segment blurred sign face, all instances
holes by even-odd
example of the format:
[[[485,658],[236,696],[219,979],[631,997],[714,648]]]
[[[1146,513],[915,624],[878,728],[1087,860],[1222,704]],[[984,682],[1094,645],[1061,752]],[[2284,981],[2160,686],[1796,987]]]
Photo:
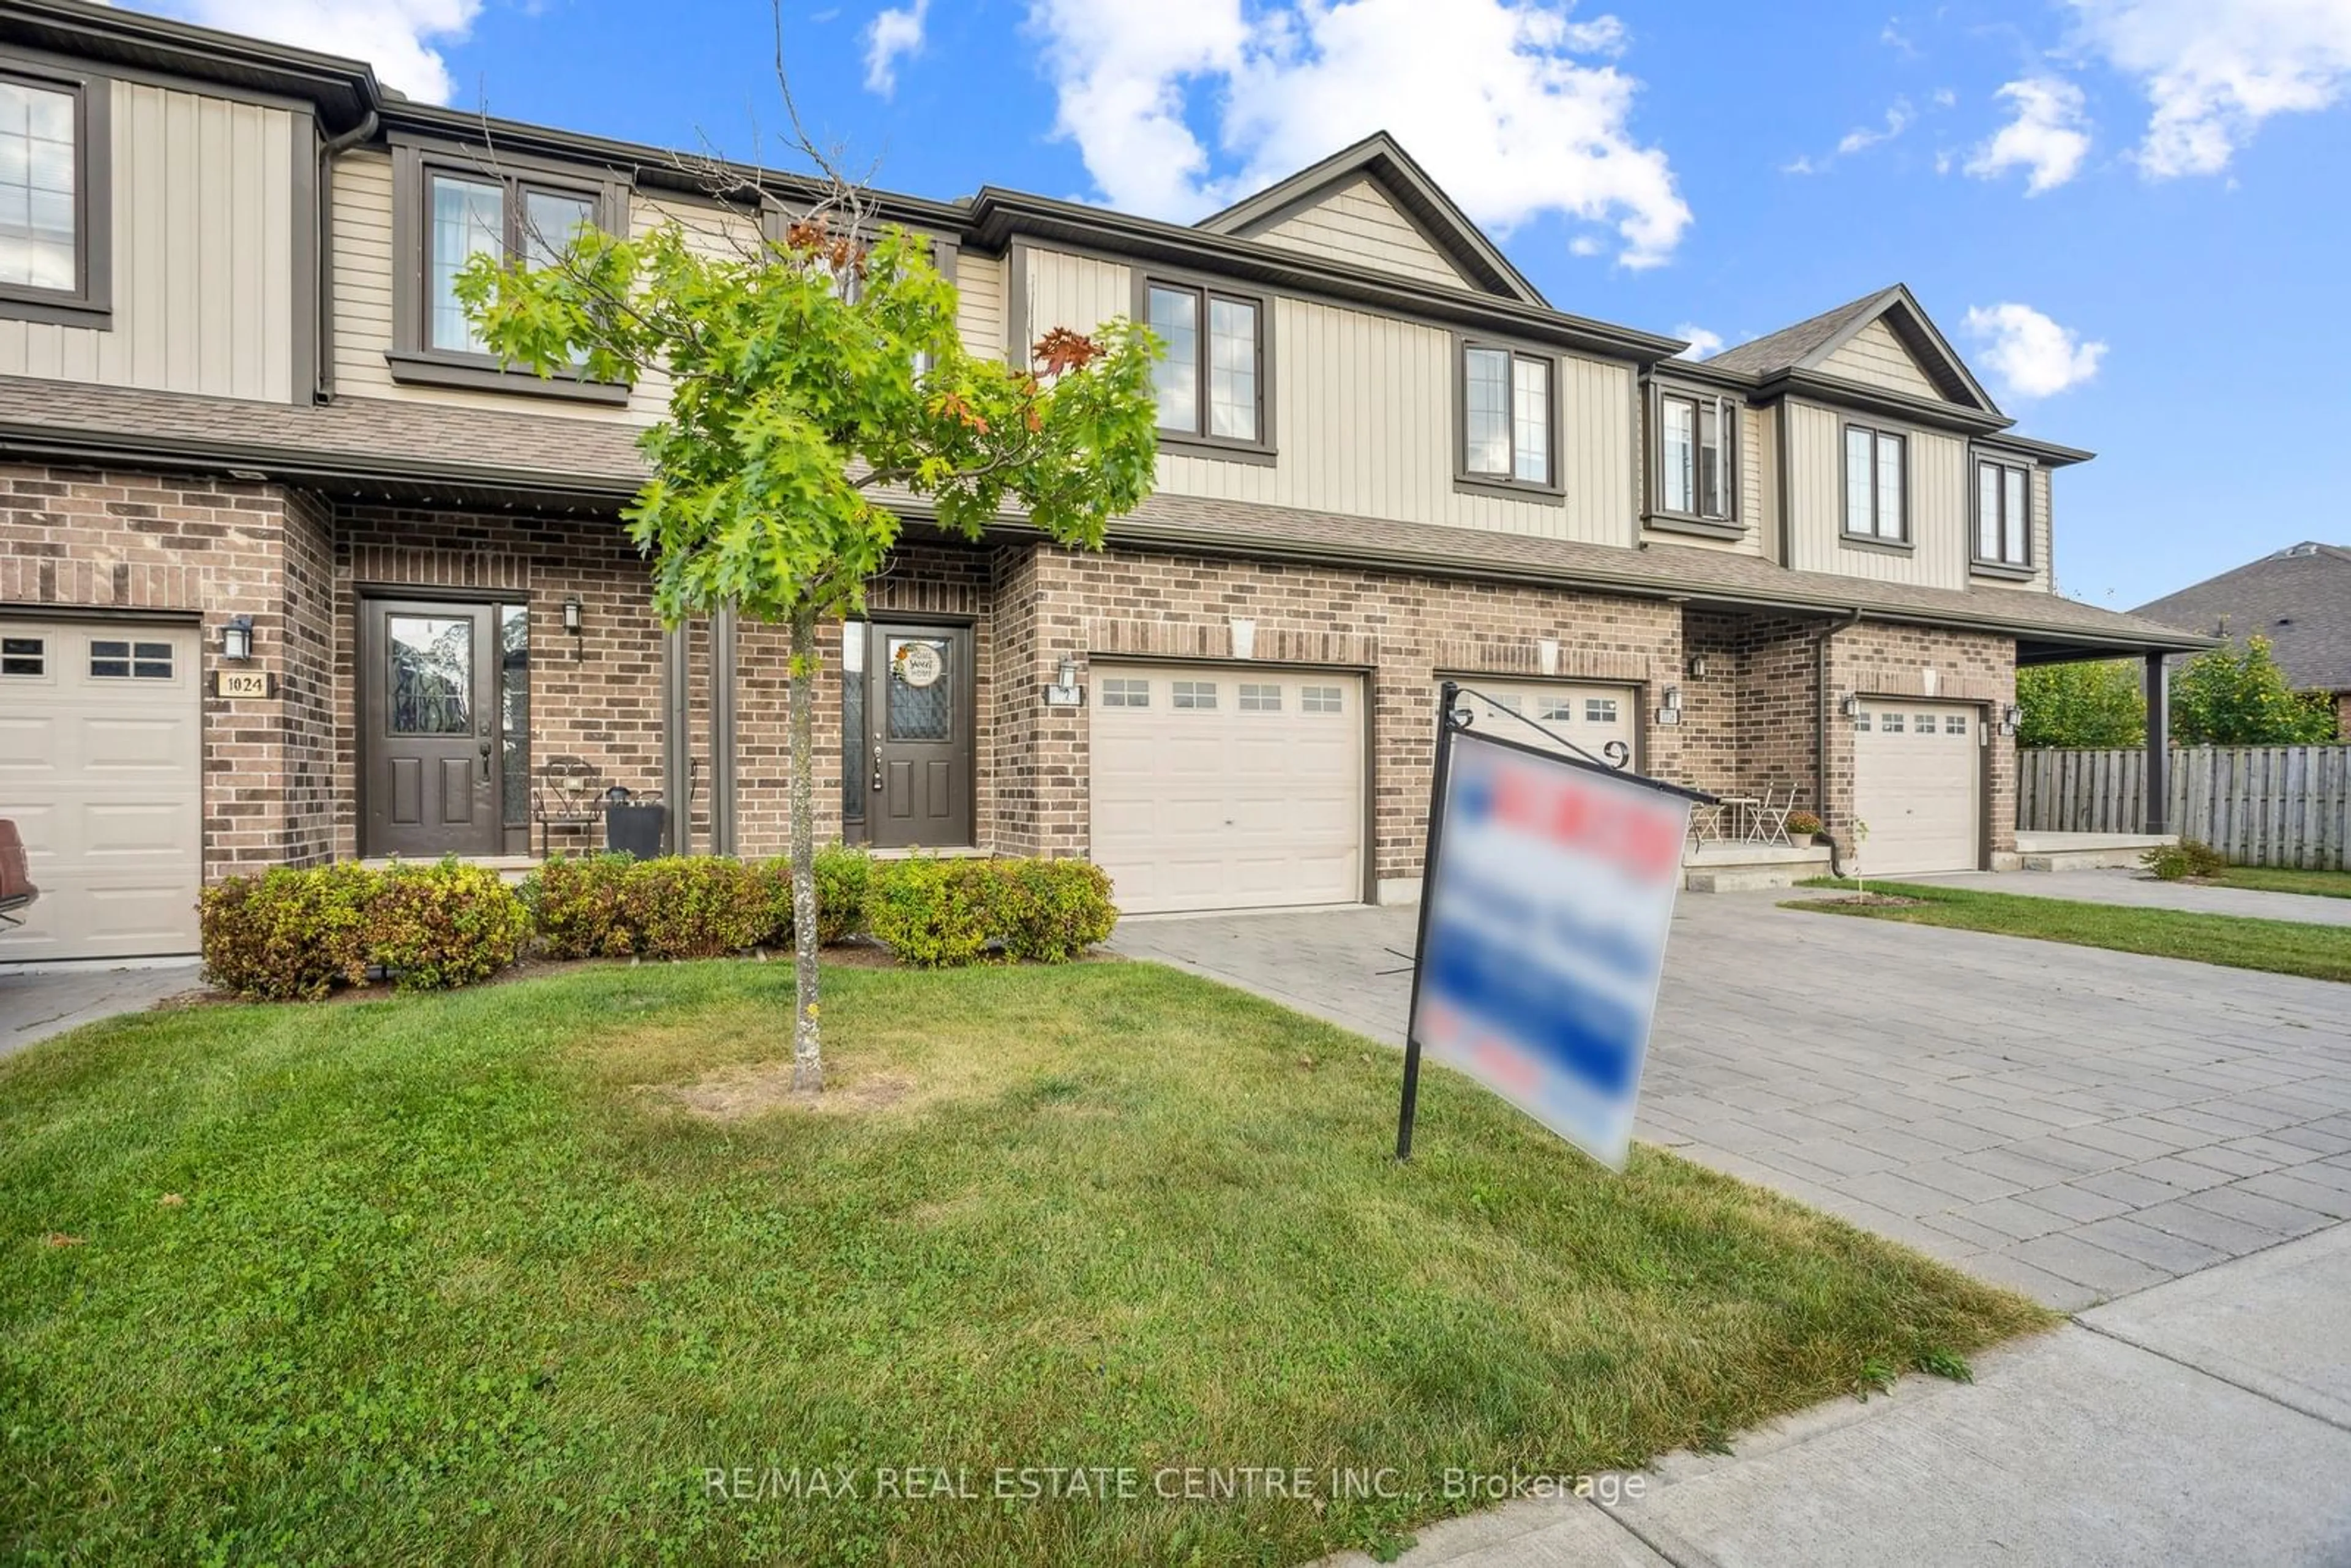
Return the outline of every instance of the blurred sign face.
[[[1598,1160],[1620,1169],[1625,1161],[1681,863],[1688,806],[1684,799],[1621,776],[1466,733],[1456,733],[1437,854],[1423,894],[1430,901],[1414,1030],[1424,1049],[1468,1074]]]

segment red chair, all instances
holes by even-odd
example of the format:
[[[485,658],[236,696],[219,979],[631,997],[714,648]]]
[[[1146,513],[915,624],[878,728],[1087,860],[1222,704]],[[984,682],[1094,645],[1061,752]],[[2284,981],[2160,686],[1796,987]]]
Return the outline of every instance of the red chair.
[[[25,923],[19,912],[37,901],[40,893],[31,881],[27,854],[16,825],[12,820],[0,819],[0,927],[16,927]]]

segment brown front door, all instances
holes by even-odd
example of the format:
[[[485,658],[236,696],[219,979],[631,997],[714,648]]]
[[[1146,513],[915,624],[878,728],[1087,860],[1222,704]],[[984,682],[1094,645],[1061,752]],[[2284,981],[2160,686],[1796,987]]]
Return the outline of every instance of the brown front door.
[[[876,847],[962,847],[973,842],[973,641],[971,629],[873,622],[865,653],[864,746],[861,769],[870,788],[864,813],[868,841]]]
[[[496,679],[500,648],[495,605],[400,600],[363,601],[359,679],[363,854],[435,858],[444,854],[489,855],[503,850]]]

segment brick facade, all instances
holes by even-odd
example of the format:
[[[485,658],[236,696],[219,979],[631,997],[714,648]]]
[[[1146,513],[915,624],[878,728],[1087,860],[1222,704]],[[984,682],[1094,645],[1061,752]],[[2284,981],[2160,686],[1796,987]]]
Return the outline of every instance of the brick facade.
[[[1374,874],[1391,894],[1406,894],[1418,873],[1437,681],[1443,674],[1617,683],[1633,687],[1646,771],[1727,794],[1794,790],[1841,835],[1848,832],[1854,788],[1852,733],[1834,706],[1848,693],[1975,702],[1991,719],[2014,697],[2013,643],[2004,637],[1869,622],[1835,632],[1822,691],[1820,640],[1829,620],[1700,610],[1601,593],[1435,580],[1390,571],[1125,551],[1092,554],[1030,543],[977,547],[915,541],[869,588],[871,614],[970,624],[975,634],[975,838],[1002,853],[1078,855],[1089,851],[1089,719],[1086,708],[1046,707],[1040,694],[1063,659],[1233,659],[1236,620],[1253,622],[1251,661],[1344,670],[1365,679]],[[337,503],[284,486],[149,475],[0,467],[0,602],[201,616],[207,688],[226,617],[254,617],[257,666],[277,674],[279,696],[263,703],[204,699],[206,876],[360,853],[357,638],[362,593],[371,588],[499,598],[530,611],[532,763],[575,755],[606,777],[643,789],[662,783],[664,652],[644,566],[614,519]],[[745,624],[737,651],[737,848],[747,856],[780,853],[788,840],[788,653],[781,628]],[[839,835],[844,761],[841,727],[841,628],[822,632],[814,782],[820,839]],[[691,817],[698,845],[707,845],[710,637],[690,627],[689,746],[703,788]],[[1987,810],[1995,853],[2013,850],[2013,742],[1995,740]],[[1820,714],[1828,707],[1826,800],[1814,799]],[[1667,685],[1682,690],[1682,724],[1653,722]],[[580,599],[584,631],[577,642],[561,630],[561,604]]]

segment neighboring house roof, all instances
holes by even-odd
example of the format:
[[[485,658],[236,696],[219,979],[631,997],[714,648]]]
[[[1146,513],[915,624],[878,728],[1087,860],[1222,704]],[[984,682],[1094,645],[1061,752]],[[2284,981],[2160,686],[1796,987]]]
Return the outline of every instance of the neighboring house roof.
[[[2290,685],[2296,690],[2351,691],[2351,547],[2304,541],[2139,607],[2133,614],[2206,635],[2233,638],[2265,637]]]
[[[1930,380],[1949,400],[1994,416],[2001,412],[1905,285],[1898,283],[1772,333],[1718,353],[1703,362],[1711,369],[1764,381],[1796,371],[1818,371],[1832,356],[1872,323],[1883,319]]]
[[[322,405],[292,405],[0,376],[0,442],[20,459],[160,466],[313,486],[337,494],[419,502],[611,513],[635,492],[647,473],[634,442],[642,427],[613,420],[537,415],[439,403],[348,397]],[[1462,579],[1526,581],[1692,601],[1825,612],[1859,611],[1877,618],[2014,635],[2024,660],[2093,650],[2194,650],[2211,640],[2053,595],[2003,587],[1938,589],[1785,569],[1756,557],[1692,547],[1604,545],[1159,493],[1111,528],[1117,545],[1346,564]],[[912,519],[925,515],[918,497],[887,497]]]
[[[1541,294],[1385,131],[1378,131],[1201,221],[1195,226],[1208,233],[1252,238],[1360,178],[1374,181],[1428,241],[1455,264],[1466,277],[1493,291],[1537,307],[1548,304]]]

